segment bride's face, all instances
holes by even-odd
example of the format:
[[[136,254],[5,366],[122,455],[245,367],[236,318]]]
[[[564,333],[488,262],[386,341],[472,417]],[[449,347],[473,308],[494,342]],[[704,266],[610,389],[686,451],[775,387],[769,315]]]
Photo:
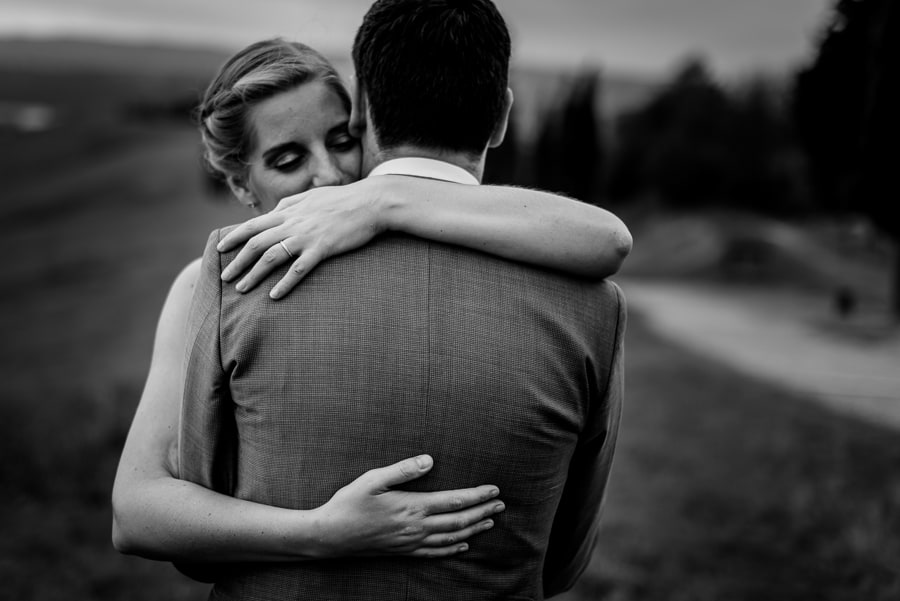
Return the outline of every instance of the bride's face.
[[[348,132],[349,116],[338,94],[323,81],[311,81],[271,97],[255,105],[248,113],[249,134],[252,138],[253,144],[247,159],[248,167],[245,186],[262,211],[272,210],[280,199],[315,187],[347,184],[358,180],[361,160],[359,141]]]

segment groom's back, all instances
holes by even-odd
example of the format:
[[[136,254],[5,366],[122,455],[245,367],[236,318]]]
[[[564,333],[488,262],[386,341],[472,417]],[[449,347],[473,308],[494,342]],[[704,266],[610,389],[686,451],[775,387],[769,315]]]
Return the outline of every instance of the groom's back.
[[[609,407],[607,389],[621,333],[622,306],[617,287],[608,283],[589,283],[465,250],[396,235],[322,265],[284,300],[274,303],[266,297],[267,285],[244,296],[221,288],[220,359],[230,379],[238,438],[236,496],[293,508],[315,508],[364,471],[421,453],[431,453],[436,463],[431,473],[408,488],[430,490],[497,484],[508,509],[496,518],[496,528],[471,540],[471,550],[454,558],[438,560],[390,559],[335,560],[291,565],[256,565],[234,570],[215,589],[226,598],[257,599],[477,599],[540,598],[542,568],[553,521],[566,481],[572,455],[588,433],[604,435],[618,414],[618,396]],[[218,273],[202,279],[208,285],[217,285]]]

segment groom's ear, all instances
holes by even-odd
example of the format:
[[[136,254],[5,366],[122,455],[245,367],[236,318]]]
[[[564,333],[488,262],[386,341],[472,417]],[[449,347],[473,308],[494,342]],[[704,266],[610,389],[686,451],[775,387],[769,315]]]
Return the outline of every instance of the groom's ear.
[[[492,134],[488,146],[490,148],[495,148],[501,145],[505,137],[514,100],[513,91],[509,88],[507,88],[504,100],[503,108],[501,113],[501,117],[498,121]]]
[[[351,112],[349,122],[349,133],[356,138],[362,139],[364,133],[367,127],[367,98],[358,81],[354,80],[354,84],[352,87],[352,95]]]

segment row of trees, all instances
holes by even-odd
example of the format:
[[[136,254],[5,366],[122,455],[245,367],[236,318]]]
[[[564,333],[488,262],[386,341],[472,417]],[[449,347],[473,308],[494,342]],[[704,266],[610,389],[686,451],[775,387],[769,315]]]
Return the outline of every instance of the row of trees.
[[[613,123],[601,123],[596,111],[602,79],[594,72],[578,75],[558,105],[549,107],[540,120],[540,129],[530,145],[517,138],[490,154],[488,177],[496,181],[511,181],[564,191],[589,202],[624,203],[653,196],[660,204],[680,208],[715,205],[747,208],[772,213],[795,213],[810,210],[814,204],[807,185],[804,154],[796,136],[783,84],[760,77],[728,89],[717,82],[701,58],[692,58],[643,105],[618,116]]]
[[[677,208],[715,205],[751,209],[774,213],[792,213],[805,209],[810,201],[803,185],[802,160],[782,108],[779,87],[763,79],[757,79],[737,89],[725,89],[714,80],[702,60],[695,59],[688,62],[676,75],[647,105],[621,117],[617,128],[618,151],[611,167],[609,194],[621,199],[651,196]]]
[[[811,202],[805,182],[802,153],[792,130],[781,87],[761,78],[730,90],[717,83],[701,58],[691,59],[643,105],[619,116],[613,123],[603,123],[597,113],[602,80],[597,72],[586,72],[575,77],[557,105],[549,107],[540,118],[538,132],[530,144],[517,138],[515,123],[512,129],[514,140],[491,152],[486,179],[498,182],[511,182],[562,191],[589,202],[624,203],[649,197],[664,205],[681,208],[709,205],[741,207],[779,213],[797,212],[807,209]]]
[[[898,85],[900,75],[900,3],[895,0],[837,0],[814,60],[787,83],[758,78],[730,87],[717,82],[701,58],[689,59],[647,102],[605,123],[596,111],[602,91],[600,74],[589,72],[578,75],[556,105],[545,109],[536,135],[529,141],[520,139],[515,123],[511,129],[512,140],[490,154],[486,179],[558,190],[588,202],[612,205],[648,201],[671,208],[720,207],[739,208],[783,216],[823,212],[865,214],[900,245],[900,177],[894,173],[900,135]],[[900,316],[900,265],[897,261],[895,309]]]
[[[598,204],[604,194],[605,160],[606,146],[597,110],[601,81],[598,73],[592,71],[577,75],[556,104],[545,109],[539,120],[539,130],[532,141],[522,140],[514,111],[504,145],[490,151],[486,167],[485,180],[490,183],[512,183],[563,192],[572,197]]]

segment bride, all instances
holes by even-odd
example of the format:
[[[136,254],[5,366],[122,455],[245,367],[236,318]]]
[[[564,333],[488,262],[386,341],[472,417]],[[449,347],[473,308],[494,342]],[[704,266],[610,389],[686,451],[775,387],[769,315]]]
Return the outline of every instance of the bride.
[[[293,266],[271,292],[273,299],[284,295],[320,261],[365,244],[381,232],[395,230],[592,278],[602,278],[615,273],[630,250],[632,240],[622,221],[603,209],[540,191],[488,186],[467,186],[424,179],[385,176],[360,180],[360,145],[348,129],[350,98],[333,67],[318,53],[302,44],[275,39],[252,44],[229,59],[209,86],[199,108],[199,126],[208,165],[225,179],[238,201],[263,214],[236,229],[221,242],[220,251],[250,240],[223,278],[234,281],[245,269],[253,267],[237,284],[239,290],[249,290],[278,265],[294,259]],[[183,381],[182,369],[188,312],[200,267],[197,259],[175,278],[159,318],[149,374],[121,456],[113,491],[113,544],[120,552],[176,561],[298,561],[334,556],[391,555],[445,557],[467,550],[469,537],[492,527],[491,516],[504,509],[497,488],[489,484],[469,489],[423,493],[404,492],[394,487],[426,474],[434,463],[426,454],[359,475],[317,509],[296,510],[267,506],[219,494],[179,479],[177,437]]]

